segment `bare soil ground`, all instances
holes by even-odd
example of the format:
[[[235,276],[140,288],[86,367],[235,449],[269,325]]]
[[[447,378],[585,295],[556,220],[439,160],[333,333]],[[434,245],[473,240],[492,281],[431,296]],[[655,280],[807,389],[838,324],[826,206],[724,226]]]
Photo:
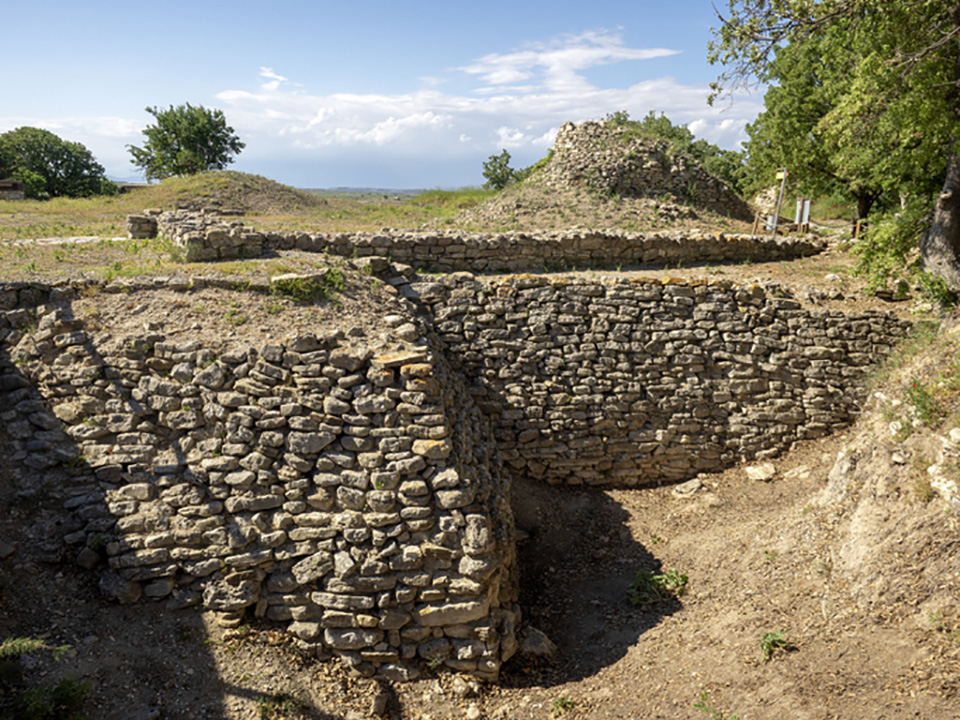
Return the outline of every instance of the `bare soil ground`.
[[[435,674],[402,686],[351,677],[337,662],[306,662],[275,628],[256,622],[226,630],[200,610],[167,611],[160,602],[121,607],[102,600],[94,574],[79,569],[69,556],[49,557],[43,541],[59,532],[57,509],[17,497],[12,488],[25,469],[0,461],[0,637],[30,636],[73,647],[66,661],[56,665],[46,652],[26,655],[22,663],[27,680],[35,684],[72,674],[90,685],[84,712],[92,719],[305,718],[352,720],[380,715],[395,718],[698,718],[756,720],[782,718],[960,718],[960,513],[918,485],[935,454],[935,441],[927,429],[902,440],[891,434],[881,402],[873,401],[854,427],[830,439],[802,444],[776,461],[777,475],[770,483],[750,480],[741,466],[701,479],[702,489],[682,497],[670,486],[631,491],[544,487],[518,477],[513,493],[518,525],[530,536],[520,544],[522,603],[527,623],[546,633],[560,649],[553,662],[517,657],[505,667],[499,685],[482,685],[451,674]],[[248,293],[199,291],[194,295],[152,293],[148,302],[138,296],[102,295],[78,302],[79,312],[109,328],[155,321],[171,334],[196,332],[195,324],[217,322],[217,337],[262,338],[303,325],[347,328],[369,313],[361,284],[351,284],[339,307],[282,304]],[[916,300],[892,305],[861,294],[846,252],[838,250],[795,262],[672,269],[627,269],[631,274],[672,275],[781,283],[804,302],[837,309],[892,308],[907,314],[921,308]],[[627,590],[639,570],[676,571],[689,577],[685,595],[656,605],[636,607],[627,602]],[[879,383],[875,389],[894,397],[913,374],[931,372],[956,348],[956,333]],[[760,636],[782,630],[785,645],[764,662]],[[295,269],[315,262],[293,254],[281,259]],[[612,277],[611,269],[580,272]],[[0,424],[0,449],[7,442]]]

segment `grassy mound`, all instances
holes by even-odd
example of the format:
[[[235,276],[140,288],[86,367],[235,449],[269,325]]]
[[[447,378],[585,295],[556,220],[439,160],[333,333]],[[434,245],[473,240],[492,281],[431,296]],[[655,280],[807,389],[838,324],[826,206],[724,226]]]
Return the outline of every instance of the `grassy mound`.
[[[182,178],[168,178],[160,183],[132,191],[129,195],[140,206],[170,207],[187,205],[236,209],[252,213],[290,213],[323,206],[325,201],[313,194],[287,186],[261,176],[232,171],[215,171]]]

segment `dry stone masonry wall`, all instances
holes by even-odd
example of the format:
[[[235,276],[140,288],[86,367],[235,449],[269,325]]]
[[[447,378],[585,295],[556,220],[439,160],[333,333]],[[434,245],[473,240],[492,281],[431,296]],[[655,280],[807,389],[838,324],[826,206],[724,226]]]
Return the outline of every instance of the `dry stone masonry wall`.
[[[424,303],[431,308],[435,330],[470,382],[484,390],[484,407],[498,418],[497,442],[503,457],[513,468],[553,483],[633,486],[686,479],[700,472],[720,470],[740,459],[773,457],[799,440],[820,437],[851,422],[858,406],[857,382],[866,367],[888,353],[909,326],[888,313],[809,311],[792,299],[776,297],[758,286],[739,287],[727,282],[645,281],[601,282],[579,279],[518,276],[486,283],[462,273],[436,283],[414,284]]]
[[[492,680],[515,648],[516,586],[508,480],[497,457],[487,418],[474,406],[463,385],[425,340],[385,349],[356,337],[301,335],[259,349],[238,345],[218,354],[198,341],[174,344],[155,332],[116,338],[87,331],[65,303],[45,303],[33,309],[18,307],[0,314],[0,330],[10,361],[3,363],[0,385],[9,392],[4,427],[13,440],[11,459],[37,471],[68,465],[78,471],[62,492],[77,521],[66,538],[82,564],[93,569],[107,555],[100,588],[123,602],[166,598],[173,608],[199,604],[232,617],[248,611],[288,625],[304,649],[322,658],[337,653],[359,672],[403,680],[416,677],[424,665],[448,667]],[[27,301],[41,299],[22,288]]]
[[[200,340],[176,343],[150,327],[133,336],[97,330],[71,314],[72,297],[115,289],[112,285],[0,286],[0,387],[9,454],[27,484],[54,472],[70,522],[36,529],[53,555],[65,540],[79,565],[100,571],[103,592],[126,603],[149,597],[179,607],[201,604],[236,622],[247,611],[286,625],[304,650],[321,657],[339,654],[359,673],[406,680],[439,665],[492,680],[516,648],[517,586],[509,473],[523,472],[551,483],[639,486],[719,470],[740,458],[771,457],[800,439],[819,437],[851,421],[857,400],[856,384],[865,367],[889,351],[908,327],[891,314],[811,311],[778,293],[720,282],[618,281],[520,276],[490,282],[460,271],[448,276],[399,284],[400,294],[416,303],[424,317],[387,315],[377,321],[391,334],[372,338],[356,333],[298,334],[258,348],[240,343],[215,350]],[[155,284],[144,278],[126,292],[148,294]],[[193,283],[178,280],[164,286],[188,294]]]
[[[235,218],[222,218],[214,212],[178,211],[159,212],[155,214],[128,217],[128,233],[132,239],[164,235],[182,252],[183,259],[189,262],[261,256],[265,251],[297,250],[349,257],[382,257],[432,271],[512,272],[599,265],[686,264],[700,262],[769,261],[808,256],[821,252],[826,244],[815,236],[770,238],[742,234],[682,232],[637,233],[612,230],[574,230],[562,232],[512,233],[491,235],[388,230],[378,233],[355,233],[257,232]]]

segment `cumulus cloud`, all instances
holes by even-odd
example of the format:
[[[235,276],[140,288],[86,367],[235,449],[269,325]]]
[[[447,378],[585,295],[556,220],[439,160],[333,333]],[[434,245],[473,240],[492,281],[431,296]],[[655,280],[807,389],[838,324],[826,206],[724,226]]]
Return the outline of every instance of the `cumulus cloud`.
[[[495,88],[523,82],[539,76],[542,88],[554,92],[573,93],[588,90],[592,87],[579,72],[594,67],[629,60],[641,60],[678,54],[677,50],[658,48],[651,49],[626,47],[619,34],[604,32],[589,31],[578,35],[567,35],[547,43],[532,43],[528,47],[505,54],[494,53],[485,56],[459,69],[470,75],[478,76],[482,82]],[[478,88],[479,92],[491,91],[492,87]]]
[[[255,85],[225,89],[215,95],[212,104],[224,110],[228,120],[247,145],[234,167],[261,173],[289,167],[276,178],[304,186],[377,184],[376,167],[408,187],[479,183],[480,162],[489,155],[508,147],[517,167],[536,161],[551,146],[561,123],[601,118],[610,111],[627,110],[636,119],[650,111],[665,112],[674,123],[689,124],[694,133],[725,147],[736,147],[745,137],[742,127],[761,110],[761,102],[741,99],[725,110],[706,106],[707,84],[684,84],[667,75],[622,86],[599,85],[586,76],[591,69],[621,63],[639,63],[676,54],[676,49],[629,47],[617,32],[591,31],[485,55],[455,68],[411,79],[411,89],[393,93],[342,92],[322,95],[286,76],[282,67],[259,66]],[[125,144],[139,144],[144,118],[132,120],[122,118],[38,119],[0,117],[0,131],[31,123],[87,145],[116,176],[132,173]],[[642,65],[630,72],[635,77],[644,77]]]

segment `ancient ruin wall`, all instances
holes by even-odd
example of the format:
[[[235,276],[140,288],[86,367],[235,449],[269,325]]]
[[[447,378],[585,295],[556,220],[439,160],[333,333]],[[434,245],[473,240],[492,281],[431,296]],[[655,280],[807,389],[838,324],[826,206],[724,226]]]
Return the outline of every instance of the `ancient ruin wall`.
[[[516,584],[508,479],[502,471],[486,417],[475,408],[461,381],[425,340],[384,349],[355,336],[296,336],[262,348],[234,346],[218,354],[198,341],[174,344],[155,331],[125,338],[87,331],[60,291],[60,302],[0,312],[0,335],[10,359],[0,369],[0,387],[10,392],[4,423],[14,443],[7,456],[36,472],[71,467],[74,476],[61,491],[76,521],[66,538],[82,566],[102,569],[101,589],[123,602],[166,598],[172,608],[199,604],[233,618],[248,610],[287,625],[303,649],[321,658],[337,653],[359,672],[403,680],[415,677],[427,663],[492,679],[515,648]],[[24,287],[16,304],[38,301],[36,290]]]
[[[131,238],[149,238],[161,234],[173,242],[188,262],[259,256],[268,251],[293,250],[327,253],[344,257],[382,257],[432,271],[511,272],[578,267],[650,264],[678,265],[701,262],[773,261],[813,255],[822,251],[826,243],[812,236],[775,238],[726,233],[668,232],[639,233],[611,230],[574,230],[563,232],[484,234],[447,233],[430,231],[396,231],[349,233],[262,232],[247,227],[238,219],[221,217],[215,212],[169,211],[150,216],[129,216],[128,233]]]
[[[806,309],[794,300],[772,296],[759,287],[739,287],[723,282],[596,281],[581,279],[517,276],[493,283],[458,273],[439,282],[413,284],[424,305],[430,308],[436,332],[471,383],[483,389],[484,408],[498,418],[497,443],[504,460],[518,470],[551,483],[633,486],[687,479],[700,472],[720,470],[741,459],[774,457],[798,440],[821,437],[852,422],[858,407],[858,384],[866,367],[886,355],[909,328],[892,314],[873,312],[851,313]]]
[[[360,673],[405,680],[436,664],[492,679],[516,647],[516,583],[509,483],[500,458],[517,470],[553,483],[635,486],[719,470],[741,458],[770,457],[799,439],[818,437],[850,422],[856,409],[856,385],[866,366],[890,350],[907,327],[891,314],[812,311],[760,288],[720,283],[614,281],[518,276],[494,283],[461,273],[398,287],[431,317],[432,327],[406,324],[387,348],[365,337],[295,336],[265,347],[236,345],[217,352],[200,342],[173,343],[154,330],[123,338],[92,330],[70,314],[71,286],[53,290],[28,285],[0,288],[0,387],[6,394],[5,430],[13,441],[8,457],[25,468],[24,481],[67,470],[71,478],[57,488],[74,520],[48,533],[51,545],[65,538],[81,566],[100,570],[103,591],[127,603],[146,596],[179,608],[200,603],[230,619],[248,611],[288,625],[303,649],[320,657],[339,654]],[[167,286],[188,294],[190,284],[172,280]],[[149,293],[149,279],[127,291]]]

